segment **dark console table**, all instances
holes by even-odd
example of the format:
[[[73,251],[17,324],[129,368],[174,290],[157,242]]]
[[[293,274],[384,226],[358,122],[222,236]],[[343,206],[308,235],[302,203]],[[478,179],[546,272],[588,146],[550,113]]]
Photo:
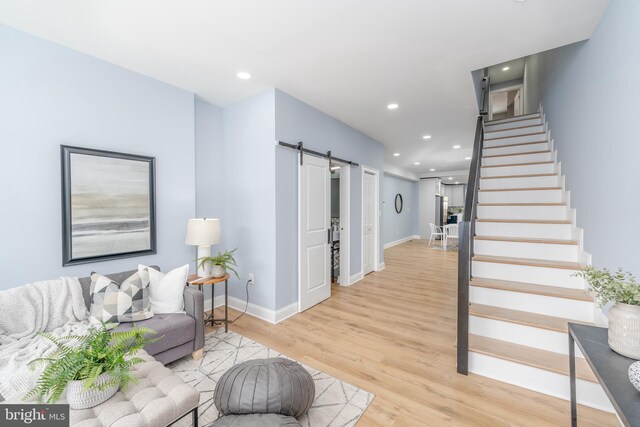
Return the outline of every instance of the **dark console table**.
[[[628,368],[635,360],[620,355],[609,348],[608,343],[608,329],[604,328],[572,323],[568,323],[570,362],[571,410],[572,426],[577,426],[576,379],[574,341],[581,351],[612,404],[623,424],[629,427],[640,426],[640,392],[635,389],[628,378]]]

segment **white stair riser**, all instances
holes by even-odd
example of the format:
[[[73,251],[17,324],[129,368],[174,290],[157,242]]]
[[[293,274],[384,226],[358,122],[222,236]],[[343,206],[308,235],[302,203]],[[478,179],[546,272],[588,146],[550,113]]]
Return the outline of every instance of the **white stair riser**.
[[[527,293],[506,291],[497,289],[470,286],[470,302],[474,303],[494,306],[521,311],[525,311],[587,322],[593,322],[594,306],[593,302],[552,297],[548,296]]]
[[[566,400],[570,398],[569,380],[567,376],[485,355],[469,352],[469,371],[484,376],[539,392]],[[577,403],[587,406],[613,413],[613,407],[599,384],[577,379]]]
[[[505,176],[531,174],[539,174],[556,173],[557,171],[556,164],[552,163],[545,163],[543,164],[538,164],[518,166],[489,167],[481,168],[481,177]]]
[[[485,138],[483,142],[489,146],[493,144],[503,145],[508,144],[512,144],[530,142],[534,142],[543,141],[547,139],[546,135],[543,133],[532,133],[534,132],[523,135],[503,138],[493,138],[489,136],[485,136]]]
[[[477,277],[502,280],[517,282],[526,282],[535,284],[546,285],[578,289],[585,289],[585,283],[582,278],[570,276],[577,271],[560,268],[556,268],[489,262],[478,261],[473,260],[473,276]]]
[[[500,189],[523,188],[537,188],[560,187],[561,183],[559,175],[552,175],[550,176],[537,176],[533,177],[505,178],[481,179],[480,182],[480,189]]]
[[[514,242],[496,241],[476,239],[474,242],[474,253],[481,255],[512,257],[548,260],[555,261],[578,262],[578,245]]]
[[[551,149],[548,142],[538,142],[538,143],[522,145],[512,145],[505,147],[485,148],[483,151],[483,156],[491,156],[507,154],[522,153],[534,152],[547,150]]]
[[[565,332],[561,332],[499,320],[470,315],[469,330],[470,334],[488,337],[494,339],[510,342],[539,349],[569,355],[568,334]],[[575,346],[576,356],[584,357],[576,345]]]
[[[501,124],[506,123],[510,123],[515,121],[517,123],[522,120],[532,118],[540,118],[541,116],[542,115],[538,112],[534,112],[536,113],[531,113],[522,115],[515,117],[511,117],[502,119],[492,120],[486,124],[488,125],[486,126]]]
[[[525,125],[520,124],[520,126],[514,128],[501,130],[493,129],[485,129],[485,138],[495,138],[511,136],[518,136],[524,134],[536,133],[545,132],[544,125],[540,124],[535,126]]]
[[[565,201],[564,192],[563,190],[533,190],[519,191],[514,191],[484,192],[479,192],[479,203],[560,203]]]
[[[510,129],[518,127],[535,125],[539,125],[543,124],[542,118],[538,117],[539,118],[533,118],[525,120],[495,124],[489,124],[485,125],[485,131],[494,131],[499,130]]]
[[[523,219],[546,220],[564,220],[568,219],[568,208],[562,206],[477,206],[477,215],[479,218],[498,219]]]
[[[544,161],[549,161],[553,160],[552,152],[544,152],[546,153],[527,154],[507,156],[493,157],[482,157],[482,165],[488,165],[486,166],[497,165],[525,163]]]
[[[481,235],[505,237],[539,238],[558,239],[571,239],[573,226],[569,224],[549,224],[527,223],[508,223],[486,222],[476,222],[476,234]]]

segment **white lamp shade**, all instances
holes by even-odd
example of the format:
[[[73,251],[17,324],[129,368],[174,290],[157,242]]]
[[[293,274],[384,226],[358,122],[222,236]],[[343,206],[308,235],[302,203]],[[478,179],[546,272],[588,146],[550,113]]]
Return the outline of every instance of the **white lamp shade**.
[[[188,224],[186,240],[186,244],[198,246],[211,246],[220,243],[220,220],[218,219],[196,218],[198,219],[189,219]]]

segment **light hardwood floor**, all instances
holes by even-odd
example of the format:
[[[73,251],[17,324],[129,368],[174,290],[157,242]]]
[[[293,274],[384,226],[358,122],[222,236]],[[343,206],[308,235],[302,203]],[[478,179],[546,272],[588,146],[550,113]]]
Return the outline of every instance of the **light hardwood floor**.
[[[229,328],[234,331],[376,395],[374,400],[360,421],[358,426],[569,426],[569,402],[472,374],[466,377],[456,373],[455,360],[457,252],[426,248],[426,241],[416,240],[385,250],[385,270],[367,275],[363,280],[349,287],[335,286],[330,299],[275,326],[247,315]],[[617,426],[616,416],[584,407],[578,407],[580,426]],[[232,318],[239,313],[232,311]]]

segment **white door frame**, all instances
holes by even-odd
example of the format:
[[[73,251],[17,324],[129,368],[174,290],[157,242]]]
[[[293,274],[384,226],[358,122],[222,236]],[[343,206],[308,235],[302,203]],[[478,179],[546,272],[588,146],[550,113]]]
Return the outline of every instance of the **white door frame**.
[[[350,213],[351,209],[350,205],[351,199],[350,195],[351,165],[335,162],[340,165],[340,265],[339,284],[342,286],[348,286],[350,283]]]
[[[489,119],[490,121],[493,117],[491,102],[491,94],[514,90],[519,89],[520,91],[520,110],[522,114],[524,110],[524,84],[520,83],[506,87],[495,90],[489,90],[489,102],[488,106],[489,110]]]
[[[367,173],[374,175],[374,258],[374,271],[380,271],[379,258],[379,216],[380,212],[379,201],[379,170],[368,166],[362,165],[361,180],[361,225],[360,229],[361,237],[361,277],[364,277],[364,233],[361,226],[364,224],[364,207],[365,203],[364,199],[365,195],[364,186],[364,174]]]

